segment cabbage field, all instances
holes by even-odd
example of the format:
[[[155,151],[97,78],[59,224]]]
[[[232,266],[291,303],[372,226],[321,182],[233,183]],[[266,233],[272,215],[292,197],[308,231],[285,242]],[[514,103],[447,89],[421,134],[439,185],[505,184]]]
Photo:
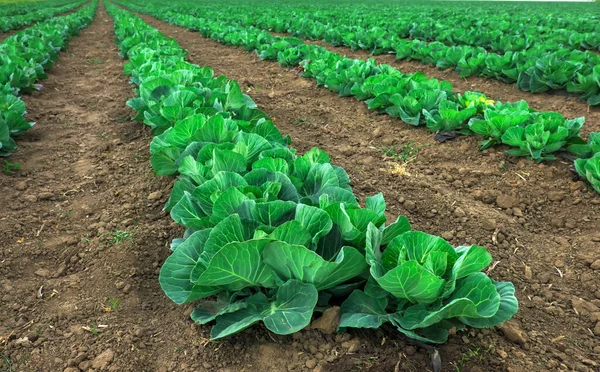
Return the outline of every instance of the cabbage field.
[[[598,371],[600,357],[600,17],[596,3],[560,3],[335,1],[277,2],[270,0],[224,1],[44,0],[0,3],[0,184],[3,209],[0,223],[0,371]]]

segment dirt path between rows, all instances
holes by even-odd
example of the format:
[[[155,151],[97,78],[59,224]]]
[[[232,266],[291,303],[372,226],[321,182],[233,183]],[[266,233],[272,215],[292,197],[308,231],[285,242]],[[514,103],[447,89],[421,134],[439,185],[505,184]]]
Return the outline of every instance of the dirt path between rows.
[[[131,112],[124,104],[133,95],[114,41],[112,22],[101,4],[94,22],[70,42],[68,52],[60,52],[60,59],[51,70],[42,91],[24,98],[29,113],[28,118],[37,122],[36,126],[18,139],[19,150],[7,160],[21,164],[21,170],[11,174],[0,173],[0,305],[0,371],[137,371],[180,370],[180,354],[191,366],[196,358],[184,354],[193,337],[181,338],[189,329],[189,322],[184,314],[173,306],[161,292],[157,279],[158,266],[166,257],[166,246],[173,237],[182,233],[171,226],[171,219],[161,211],[173,180],[152,176],[147,153],[151,138],[142,125],[127,120]]]
[[[153,177],[147,156],[151,138],[144,126],[127,120],[131,113],[124,104],[133,94],[114,43],[113,23],[101,4],[94,22],[73,40],[50,72],[41,92],[23,98],[35,127],[18,140],[19,150],[8,160],[21,164],[21,171],[0,175],[0,299],[0,370],[13,368],[19,371],[222,371],[430,371],[427,351],[406,343],[394,332],[358,332],[329,336],[308,329],[292,336],[274,336],[258,325],[230,339],[208,343],[208,327],[194,326],[188,318],[193,306],[175,306],[164,296],[157,282],[158,269],[169,253],[168,243],[182,232],[161,209],[167,199],[173,179]],[[600,258],[599,212],[600,198],[580,182],[572,182],[566,162],[540,167],[525,160],[507,159],[501,151],[477,152],[473,137],[439,145],[423,130],[409,128],[390,118],[369,112],[363,103],[338,97],[274,63],[260,61],[255,54],[222,45],[148,17],[144,18],[190,51],[190,59],[235,79],[276,122],[302,152],[316,145],[330,152],[334,163],[345,167],[360,198],[383,190],[391,218],[405,213],[417,229],[442,235],[455,244],[476,243],[488,246],[498,262],[490,274],[495,278],[514,280],[522,308],[515,320],[501,329],[460,332],[441,348],[445,371],[533,371],[567,369],[597,371],[600,348],[596,322],[600,305],[600,279],[593,263]],[[383,155],[380,147],[393,148],[386,152],[406,159],[405,163]]]
[[[2,33],[0,33],[0,43],[4,42],[5,39],[13,35],[18,32],[30,27],[30,26],[16,30],[12,30]]]
[[[391,217],[406,214],[416,228],[443,236],[455,244],[475,243],[489,247],[498,262],[492,271],[493,278],[515,281],[522,308],[514,321],[501,328],[460,333],[441,349],[447,371],[457,366],[462,370],[543,370],[563,367],[591,371],[599,366],[594,360],[600,355],[600,339],[594,333],[600,302],[600,282],[598,273],[589,265],[600,257],[598,227],[600,223],[600,198],[580,182],[573,182],[568,163],[559,162],[540,166],[526,160],[506,157],[501,149],[479,153],[474,138],[466,138],[444,144],[434,143],[429,133],[408,127],[395,120],[369,112],[364,104],[350,98],[341,98],[275,63],[260,61],[256,55],[237,48],[224,46],[181,28],[144,16],[145,20],[168,36],[176,38],[190,53],[190,61],[214,68],[216,72],[237,80],[262,109],[274,117],[279,128],[294,139],[294,145],[302,152],[316,145],[329,152],[335,164],[343,166],[350,174],[355,190],[360,198],[383,190]],[[354,355],[322,364],[322,370],[338,371],[368,366],[378,371],[394,370],[398,351],[403,355],[400,370],[427,369],[425,351],[400,342],[397,336],[386,334],[389,343],[379,348],[381,337],[368,332],[357,338],[360,346]],[[306,343],[320,343],[323,336],[304,332],[297,336],[303,343],[280,337],[274,347],[284,351],[307,352]],[[393,148],[396,158],[409,158],[404,163],[383,155],[381,147]],[[264,361],[259,370],[281,370],[279,364]],[[476,356],[471,355],[470,350],[479,350]],[[244,337],[252,337],[253,328]]]

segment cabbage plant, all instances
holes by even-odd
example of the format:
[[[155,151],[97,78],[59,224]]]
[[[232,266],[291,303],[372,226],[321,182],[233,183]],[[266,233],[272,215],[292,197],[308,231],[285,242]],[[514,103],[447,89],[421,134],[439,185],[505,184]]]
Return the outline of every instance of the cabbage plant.
[[[592,157],[588,159],[579,159],[575,160],[575,167],[580,176],[587,180],[596,191],[600,194],[600,151]]]
[[[480,142],[480,150],[486,149],[500,142],[505,132],[511,128],[526,125],[532,118],[532,110],[530,110],[526,101],[521,101],[514,103],[499,103],[495,106],[486,108],[483,118],[474,118],[470,120],[468,124],[471,131],[482,136],[487,139]]]
[[[454,248],[442,238],[417,231],[409,231],[397,236],[386,245],[382,241],[382,234],[371,224],[367,232],[366,259],[369,264],[371,277],[364,290],[355,290],[342,305],[340,327],[377,328],[384,323],[390,323],[409,337],[426,342],[443,343],[447,340],[449,328],[463,329],[467,326],[482,328],[492,327],[511,318],[519,310],[514,287],[511,282],[496,282],[482,272],[492,261],[491,255],[482,247],[474,245]]]
[[[520,126],[515,126],[508,129],[502,136],[502,142],[517,148],[506,151],[508,154],[514,156],[525,156],[538,162],[546,160],[555,160],[555,158],[551,153],[557,152],[567,145],[570,140],[579,138],[578,133],[584,122],[584,117],[568,120],[566,120],[558,113],[536,113],[534,122],[524,127]]]
[[[592,157],[595,153],[600,153],[600,132],[592,132],[587,139],[587,142],[583,140],[577,141],[578,143],[571,144],[568,148],[569,152],[570,152],[579,157],[585,159]]]
[[[0,93],[0,156],[8,156],[12,151],[16,150],[17,147],[13,137],[31,128],[35,124],[27,121],[24,118],[26,108],[24,102],[19,98],[7,92],[4,94]]]
[[[477,112],[477,107],[472,106],[465,108],[461,108],[459,104],[451,101],[442,101],[439,106],[439,109],[430,111],[423,110],[423,114],[425,115],[427,128],[432,132],[446,132],[457,131],[464,134],[469,134],[470,132],[466,126],[468,120],[474,116]]]

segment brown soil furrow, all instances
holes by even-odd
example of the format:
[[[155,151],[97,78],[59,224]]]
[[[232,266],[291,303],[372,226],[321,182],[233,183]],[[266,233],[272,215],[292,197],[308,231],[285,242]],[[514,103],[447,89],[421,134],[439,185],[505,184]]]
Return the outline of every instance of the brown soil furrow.
[[[17,30],[12,30],[2,33],[0,33],[0,43],[4,42],[5,39],[13,35],[17,32],[18,32],[27,28],[26,26],[25,28],[24,28]]]
[[[0,370],[37,371],[72,371],[87,370],[142,371],[177,370],[181,350],[188,346],[190,337],[180,337],[189,327],[187,317],[180,311],[172,311],[173,305],[162,295],[157,278],[158,265],[167,255],[166,245],[182,232],[171,226],[171,219],[161,210],[170,190],[172,179],[153,177],[147,153],[151,137],[141,124],[127,120],[132,113],[124,104],[133,95],[114,41],[113,24],[101,4],[95,20],[69,43],[68,52],[61,53],[41,91],[23,98],[28,108],[28,119],[36,121],[36,126],[18,139],[19,150],[7,160],[21,164],[21,170],[11,174],[0,173],[0,205],[4,206],[0,222]],[[148,199],[149,193],[160,192],[157,199]],[[110,309],[110,299],[119,303]],[[94,359],[104,352],[104,361]],[[162,332],[167,332],[161,338],[154,337]]]
[[[560,162],[539,166],[529,161],[506,157],[500,149],[478,153],[475,138],[462,138],[454,142],[438,144],[423,130],[410,128],[396,120],[369,112],[364,104],[351,98],[341,98],[288,70],[270,62],[261,61],[256,55],[237,48],[223,46],[200,35],[145,16],[141,17],[168,36],[176,38],[190,53],[190,61],[214,68],[216,72],[237,80],[262,109],[274,117],[280,129],[294,139],[294,145],[302,152],[316,145],[329,152],[335,164],[343,166],[350,174],[356,193],[361,197],[381,191],[385,193],[390,216],[407,215],[416,228],[443,236],[456,244],[475,243],[487,246],[499,262],[491,274],[496,278],[512,280],[517,286],[522,309],[515,319],[530,337],[523,348],[507,342],[499,330],[474,331],[454,337],[441,351],[450,369],[468,347],[492,347],[500,351],[484,355],[481,366],[496,371],[501,365],[519,370],[548,363],[559,363],[566,347],[575,357],[563,358],[561,362],[590,369],[577,360],[592,358],[592,350],[599,342],[585,329],[594,325],[590,319],[582,319],[571,311],[573,296],[600,305],[600,292],[595,292],[600,284],[589,265],[589,254],[595,255],[600,198],[582,183],[572,181],[568,163]],[[394,147],[399,156],[416,157],[404,163],[383,156],[380,147]],[[339,361],[328,365],[333,370],[342,370],[345,364]],[[548,346],[547,339],[556,337],[556,344]],[[503,352],[507,352],[514,357],[503,360]],[[411,152],[411,143],[421,150]],[[385,346],[378,352],[387,353]]]

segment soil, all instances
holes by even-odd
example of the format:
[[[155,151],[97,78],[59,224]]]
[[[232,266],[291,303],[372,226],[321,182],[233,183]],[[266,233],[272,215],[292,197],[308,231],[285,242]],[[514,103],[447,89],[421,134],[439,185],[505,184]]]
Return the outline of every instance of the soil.
[[[0,175],[0,204],[4,207],[0,219],[0,370],[3,356],[17,371],[359,371],[432,371],[428,351],[387,330],[331,335],[307,329],[292,336],[276,336],[257,325],[227,340],[208,342],[209,327],[194,325],[189,318],[193,306],[176,306],[162,293],[157,280],[158,270],[169,253],[168,243],[183,232],[162,209],[174,179],[153,176],[148,159],[149,131],[141,124],[127,120],[132,113],[123,105],[133,95],[114,41],[112,21],[101,4],[94,22],[73,40],[50,72],[42,91],[24,98],[31,119],[38,123],[18,140],[19,150],[8,160],[21,164],[21,171]],[[488,247],[496,260],[489,271],[493,279],[514,281],[521,308],[513,320],[498,328],[460,332],[439,348],[445,371],[531,371],[564,370],[597,371],[600,367],[600,272],[600,197],[581,181],[574,180],[569,161],[540,165],[506,156],[501,148],[478,153],[475,139],[466,137],[440,144],[426,131],[374,113],[353,98],[341,98],[275,63],[262,61],[253,53],[223,45],[144,15],[144,19],[190,51],[190,60],[239,81],[243,88],[274,120],[283,133],[291,135],[300,153],[317,145],[330,153],[332,162],[347,169],[358,197],[384,192],[390,219],[405,214],[416,229],[443,236],[454,244],[479,244]],[[564,105],[572,100],[560,96]]]
[[[11,30],[6,32],[0,33],[0,43],[1,43],[7,38],[24,29],[23,27],[23,29],[15,30]]]

